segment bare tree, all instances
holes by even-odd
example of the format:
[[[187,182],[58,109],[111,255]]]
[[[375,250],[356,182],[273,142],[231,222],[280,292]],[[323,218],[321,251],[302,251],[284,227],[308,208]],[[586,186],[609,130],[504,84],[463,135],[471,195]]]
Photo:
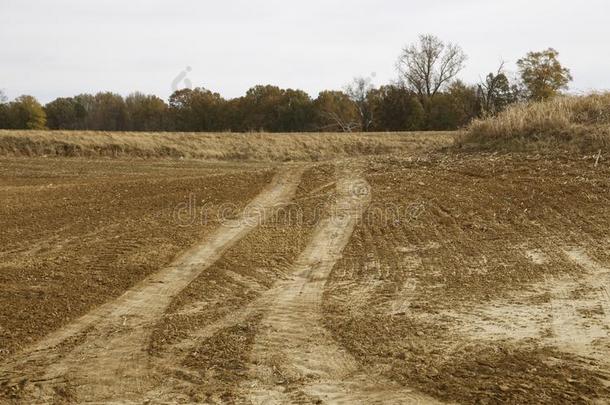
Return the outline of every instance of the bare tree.
[[[431,35],[420,35],[418,44],[412,44],[404,48],[398,62],[398,70],[402,78],[409,87],[419,95],[423,102],[430,100],[440,91],[451,82],[463,68],[467,57],[460,46],[450,43],[445,43],[435,36]]]
[[[345,88],[345,92],[357,107],[361,123],[361,129],[364,131],[368,131],[373,122],[373,112],[369,100],[369,93],[374,87],[369,78],[357,77]]]
[[[3,90],[1,88],[0,90],[0,104],[5,104],[8,99]]]
[[[321,111],[322,116],[332,123],[318,128],[321,130],[325,130],[336,127],[340,128],[342,132],[352,132],[360,128],[360,124],[358,122],[347,120],[337,113],[330,111]]]

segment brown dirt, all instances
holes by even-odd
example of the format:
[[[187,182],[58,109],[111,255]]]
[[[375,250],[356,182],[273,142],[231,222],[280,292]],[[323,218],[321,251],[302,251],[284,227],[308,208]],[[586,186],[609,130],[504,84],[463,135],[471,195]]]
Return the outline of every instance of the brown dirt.
[[[269,202],[289,198],[281,190],[297,181],[289,176],[295,165],[277,165],[275,178],[292,178],[289,182],[272,182],[271,167],[248,164],[18,159],[3,160],[0,186],[8,197],[0,208],[7,233],[3,233],[1,299],[10,306],[0,326],[37,342],[63,342],[8,371],[20,354],[16,337],[0,373],[0,398],[15,402],[34,385],[53,387],[46,397],[63,403],[98,399],[158,403],[392,403],[445,401],[463,403],[603,403],[610,401],[609,271],[610,167],[592,157],[421,153],[331,162],[306,169],[287,209],[273,211],[261,223],[231,237],[231,222],[177,227],[169,208],[187,200],[192,191],[205,189],[214,219],[223,202],[232,201],[229,218],[250,217],[242,208],[258,194]],[[73,334],[49,333],[83,314],[96,325]],[[181,257],[207,257],[202,268],[166,265],[189,246],[195,246]],[[83,389],[85,381],[99,374],[106,397]],[[120,368],[103,367],[107,358],[123,361]],[[220,249],[205,250],[206,243],[215,246],[219,235]],[[36,363],[44,363],[45,373],[37,373]],[[75,311],[61,309],[65,299]],[[5,379],[16,370],[22,378]],[[42,323],[44,330],[34,331],[35,322]]]
[[[197,387],[190,392],[191,399],[198,402],[211,402],[217,397],[226,403],[233,402],[235,398],[234,389],[246,376],[249,354],[252,349],[261,317],[255,316],[235,325],[223,329],[208,339],[203,340],[200,345],[185,358],[183,363],[184,367],[194,370],[200,370],[199,378],[193,381]]]
[[[320,306],[325,284],[328,276],[341,254],[370,199],[369,186],[359,173],[360,169],[352,164],[341,163],[337,169],[335,199],[326,216],[319,224],[307,246],[295,260],[288,279],[277,283],[272,294],[274,299],[262,308],[263,318],[252,352],[252,365],[243,386],[246,399],[255,404],[324,403],[366,404],[370,403],[401,404],[406,402],[417,403],[435,403],[431,399],[386,381],[370,369],[361,370],[352,357],[336,344],[321,322],[322,314]]]
[[[192,163],[148,163],[129,161],[97,161],[33,159],[3,160],[0,171],[0,185],[3,197],[0,209],[0,247],[1,268],[0,275],[0,356],[5,357],[126,290],[130,286],[170,262],[176,254],[188,247],[217,225],[217,211],[222,204],[231,203],[237,208],[243,205],[268,182],[272,173],[268,168]],[[199,199],[205,199],[210,209],[209,223],[178,226],[174,217],[175,207],[188,201],[191,193]]]
[[[15,357],[9,364],[9,382],[18,381],[25,372],[28,378],[44,383],[24,386],[23,397],[46,401],[51,400],[59,393],[69,392],[71,396],[80,400],[110,401],[119,396],[125,399],[138,399],[146,389],[150,374],[144,348],[152,325],[161,315],[173,297],[181,291],[204,270],[216,261],[229,247],[259,225],[259,221],[267,217],[276,206],[282,206],[289,202],[298,184],[302,169],[289,167],[285,172],[278,174],[257,198],[253,199],[236,219],[225,221],[202,241],[177,258],[169,265],[131,288],[120,297],[103,305],[55,333],[48,336],[20,357]],[[57,345],[74,336],[81,334],[88,328],[86,340],[67,354]]]
[[[603,319],[589,319],[589,323],[601,325],[598,329],[572,322],[568,330],[580,329],[582,336],[600,333],[584,347],[558,344],[557,331],[551,331],[553,322],[561,313],[548,308],[548,300],[558,293],[551,286],[557,286],[567,277],[583,281],[583,267],[564,254],[562,247],[579,245],[601,263],[608,263],[607,244],[609,169],[585,160],[558,158],[554,160],[523,156],[459,156],[435,156],[425,161],[370,162],[368,174],[373,196],[372,204],[327,283],[324,302],[325,324],[339,342],[367,366],[384,368],[388,377],[445,401],[470,402],[584,402],[609,399],[608,378],[608,325],[603,326]],[[593,308],[605,304],[598,293],[600,286],[578,283],[593,296],[586,305]],[[502,324],[508,315],[534,331],[525,333],[512,325]],[[540,312],[546,313],[528,324],[525,319]],[[506,332],[493,338],[486,330],[496,332],[503,327]],[[533,261],[531,251],[546,252],[537,254]]]
[[[233,329],[242,327],[245,341],[250,339],[248,333],[257,330],[261,304],[268,298],[264,294],[279,280],[285,279],[291,263],[307,243],[322,214],[326,211],[326,205],[334,190],[333,166],[322,164],[306,170],[302,177],[292,205],[286,210],[282,210],[240,241],[187,288],[175,297],[168,310],[153,332],[148,352],[159,358],[159,370],[174,381],[164,386],[163,398],[173,398],[181,392],[189,392],[189,401],[203,397],[219,401],[236,400],[240,398],[237,388],[245,376],[241,373],[228,381],[211,382],[207,377],[211,366],[216,373],[231,374],[233,365],[243,362],[243,356],[250,353],[239,353],[239,358],[235,358],[236,352],[224,344],[231,346],[234,342],[226,339],[227,335],[234,336]],[[210,342],[217,342],[214,354],[203,355],[203,348],[210,348]],[[195,354],[202,361],[198,363],[187,360]]]

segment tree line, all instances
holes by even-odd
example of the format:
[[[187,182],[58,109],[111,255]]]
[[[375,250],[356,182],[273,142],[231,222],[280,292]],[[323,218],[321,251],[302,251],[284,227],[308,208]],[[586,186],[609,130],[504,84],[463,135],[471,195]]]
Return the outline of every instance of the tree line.
[[[562,66],[558,59],[559,53],[552,48],[539,52],[531,52],[517,61],[518,73],[512,77],[506,72],[504,63],[476,84],[467,84],[457,78],[464,67],[467,57],[459,45],[444,42],[432,35],[421,35],[418,42],[403,48],[397,64],[398,79],[394,82],[376,88],[368,78],[356,78],[342,90],[327,90],[320,92],[315,99],[302,90],[281,88],[270,85],[258,85],[248,90],[244,96],[225,100],[220,94],[201,87],[176,90],[166,101],[156,96],[136,92],[125,97],[109,92],[58,98],[43,106],[33,96],[23,95],[9,102],[0,92],[0,129],[42,129],[132,131],[235,131],[299,132],[322,131],[334,132],[375,131],[452,130],[465,126],[474,118],[496,114],[516,102],[549,99],[561,93],[572,79],[569,70]]]

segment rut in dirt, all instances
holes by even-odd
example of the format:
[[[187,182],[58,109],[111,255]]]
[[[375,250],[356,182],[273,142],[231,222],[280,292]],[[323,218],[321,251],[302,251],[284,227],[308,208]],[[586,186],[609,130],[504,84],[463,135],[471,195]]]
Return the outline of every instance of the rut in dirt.
[[[608,372],[607,368],[610,363],[608,352],[610,340],[610,270],[594,260],[587,254],[585,249],[572,247],[564,249],[564,254],[574,263],[581,267],[583,271],[579,278],[566,282],[557,282],[551,299],[552,315],[552,329],[554,336],[554,343],[562,350],[596,360],[604,366],[606,375]]]
[[[277,208],[288,204],[295,195],[304,167],[295,167],[276,176],[270,185],[245,208],[241,217],[223,224],[200,244],[187,251],[170,265],[144,280],[115,300],[103,305],[58,331],[48,336],[31,349],[19,354],[0,368],[0,381],[5,387],[16,383],[20,388],[20,397],[29,403],[52,401],[58,394],[80,402],[88,401],[140,401],[152,384],[158,384],[151,375],[146,347],[153,325],[160,319],[173,298],[207,268],[220,258],[225,251],[254,229]]]
[[[356,225],[370,202],[370,187],[356,169],[349,167],[338,171],[336,186],[336,199],[328,217],[320,222],[310,242],[294,263],[290,279],[278,282],[273,288],[274,296],[262,310],[263,317],[251,356],[252,364],[247,379],[242,386],[246,398],[254,404],[313,403],[354,404],[379,404],[430,403],[437,402],[372,373],[363,371],[354,358],[337,345],[322,324],[321,304],[325,283],[333,267],[350,238]]]

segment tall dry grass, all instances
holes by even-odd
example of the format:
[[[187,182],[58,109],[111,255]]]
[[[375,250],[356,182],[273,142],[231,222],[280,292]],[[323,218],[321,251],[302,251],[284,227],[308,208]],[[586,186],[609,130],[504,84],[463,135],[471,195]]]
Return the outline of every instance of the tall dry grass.
[[[584,96],[565,96],[542,102],[515,105],[495,117],[476,120],[471,124],[466,132],[459,137],[456,143],[459,147],[468,147],[488,149],[528,150],[534,148],[545,148],[554,149],[558,148],[586,150],[601,149],[607,149],[610,144],[610,93],[601,93]]]
[[[115,132],[70,131],[0,131],[0,156],[55,156],[78,157],[133,157],[146,158],[161,157],[221,160],[284,161],[315,161],[346,157],[391,154],[450,145],[454,136],[449,133],[357,133],[350,134],[339,133],[300,133],[280,134],[258,133],[168,133]]]

